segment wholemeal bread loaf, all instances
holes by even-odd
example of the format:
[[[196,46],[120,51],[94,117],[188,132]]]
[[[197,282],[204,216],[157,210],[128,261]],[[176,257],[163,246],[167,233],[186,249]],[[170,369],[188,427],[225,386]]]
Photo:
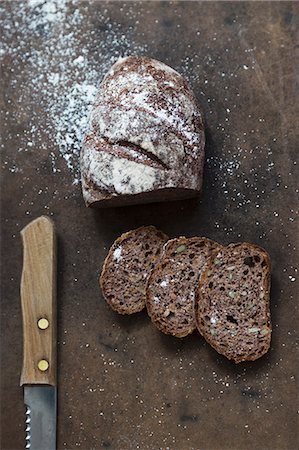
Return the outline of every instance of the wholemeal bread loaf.
[[[189,238],[182,237],[168,241],[165,246],[159,262],[153,270],[148,280],[146,291],[146,304],[148,313],[152,321],[160,331],[179,337],[183,337],[193,332],[196,327],[194,307],[194,297],[201,269],[211,254],[213,250],[220,248],[219,244],[206,238],[199,237]]]
[[[81,154],[81,167],[83,196],[87,206],[115,206],[129,204],[142,203],[193,197],[199,194],[202,185],[205,137],[202,117],[195,96],[184,78],[170,67],[158,61],[146,57],[130,56],[120,60],[113,66],[101,83],[91,115],[90,124],[83,143]]]
[[[108,255],[105,260],[100,278],[100,284],[104,296],[111,308],[121,314],[131,314],[142,310],[145,306],[145,289],[147,280],[150,272],[159,258],[164,244],[168,238],[166,235],[152,226],[146,226],[130,231],[120,236],[114,243],[110,249]]]
[[[195,298],[195,305],[197,328],[211,346],[221,354],[238,363],[244,361],[255,360],[265,354],[270,347],[271,333],[271,327],[269,303],[270,281],[270,274],[271,266],[269,256],[265,250],[253,244],[242,243],[229,245],[214,253],[205,266],[201,274]]]

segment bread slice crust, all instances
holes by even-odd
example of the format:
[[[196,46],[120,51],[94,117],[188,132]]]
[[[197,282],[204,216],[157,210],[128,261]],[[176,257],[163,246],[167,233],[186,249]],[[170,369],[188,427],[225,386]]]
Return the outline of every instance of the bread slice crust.
[[[121,235],[112,245],[104,262],[99,282],[104,298],[112,309],[120,314],[132,314],[141,311],[145,306],[145,292],[146,282],[151,270],[159,259],[164,244],[168,239],[167,235],[153,226],[142,226],[142,227],[132,230]]]
[[[253,361],[266,354],[270,347],[272,328],[270,314],[270,284],[271,262],[269,255],[265,250],[257,245],[248,243],[238,243],[229,245],[213,253],[203,269],[200,277],[195,297],[195,313],[197,328],[201,334],[216,351],[237,363],[245,361]]]
[[[219,244],[207,238],[201,237],[194,237],[190,238],[182,237],[170,240],[165,244],[162,255],[159,262],[152,272],[148,280],[146,290],[146,305],[148,313],[153,323],[158,329],[164,333],[179,337],[184,337],[193,332],[196,328],[194,308],[194,296],[201,268],[209,257],[213,250],[221,248]]]

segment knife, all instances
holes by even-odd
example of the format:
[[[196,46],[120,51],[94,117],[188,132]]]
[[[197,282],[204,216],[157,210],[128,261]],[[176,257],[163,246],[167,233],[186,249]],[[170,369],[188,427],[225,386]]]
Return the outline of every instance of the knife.
[[[56,450],[56,423],[57,401],[56,372],[56,236],[53,222],[47,216],[41,216],[28,224],[21,232],[23,247],[23,267],[21,279],[21,299],[23,330],[23,362],[20,383],[24,388],[24,401],[26,408],[26,448],[33,450]]]

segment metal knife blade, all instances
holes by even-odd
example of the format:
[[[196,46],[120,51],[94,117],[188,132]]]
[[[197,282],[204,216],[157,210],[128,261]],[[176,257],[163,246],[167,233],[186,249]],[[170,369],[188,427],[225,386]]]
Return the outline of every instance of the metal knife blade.
[[[56,448],[56,421],[57,399],[57,389],[53,386],[38,386],[24,386],[24,401],[26,408],[26,448],[33,450],[52,450]]]
[[[56,450],[56,442],[57,391],[56,384],[56,239],[53,221],[45,216],[41,216],[27,225],[21,232],[23,244],[23,266],[21,282],[21,299],[23,326],[23,361],[20,385],[24,385],[24,402],[26,406],[26,448],[33,450]]]

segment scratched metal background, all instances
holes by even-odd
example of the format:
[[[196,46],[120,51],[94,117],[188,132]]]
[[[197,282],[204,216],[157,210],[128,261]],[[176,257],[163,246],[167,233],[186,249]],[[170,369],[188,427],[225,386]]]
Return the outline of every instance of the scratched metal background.
[[[19,231],[32,219],[46,212],[55,220],[59,238],[58,297],[59,343],[58,347],[59,379],[58,449],[110,449],[233,450],[272,449],[294,450],[298,448],[298,340],[298,282],[297,263],[298,228],[296,224],[298,183],[296,160],[298,149],[298,90],[296,84],[298,69],[298,2],[292,2],[70,2],[67,14],[71,15],[77,9],[84,18],[74,31],[80,37],[77,52],[89,36],[93,36],[95,45],[108,38],[116,23],[118,35],[147,47],[147,54],[166,62],[188,76],[206,115],[207,138],[204,188],[202,200],[131,207],[103,211],[87,210],[83,204],[79,185],[74,185],[64,160],[60,161],[60,172],[54,173],[48,152],[59,155],[59,149],[43,134],[45,147],[34,145],[26,152],[18,152],[21,137],[28,128],[29,116],[19,112],[31,103],[30,90],[18,100],[27,63],[18,52],[18,24],[13,24],[13,8],[20,8],[19,2],[3,2],[1,24],[10,20],[16,31],[12,33],[9,44],[15,53],[2,59],[1,94],[2,125],[1,260],[2,283],[1,316],[1,449],[20,449],[24,447],[23,403],[19,380],[22,356],[22,339],[19,285],[22,262],[22,251]],[[265,357],[254,363],[234,365],[207,346],[197,333],[181,340],[164,336],[154,329],[144,312],[129,318],[118,316],[107,307],[100,294],[97,281],[100,268],[109,246],[120,233],[143,224],[154,224],[170,235],[204,235],[223,243],[249,241],[264,246],[272,256],[273,268],[271,303],[273,334],[271,349]],[[41,102],[35,124],[42,132],[49,120]],[[37,46],[42,50],[47,45],[46,36],[38,42],[25,42],[29,53]],[[102,56],[94,47],[92,56],[100,65]],[[9,165],[13,154],[15,166]]]

